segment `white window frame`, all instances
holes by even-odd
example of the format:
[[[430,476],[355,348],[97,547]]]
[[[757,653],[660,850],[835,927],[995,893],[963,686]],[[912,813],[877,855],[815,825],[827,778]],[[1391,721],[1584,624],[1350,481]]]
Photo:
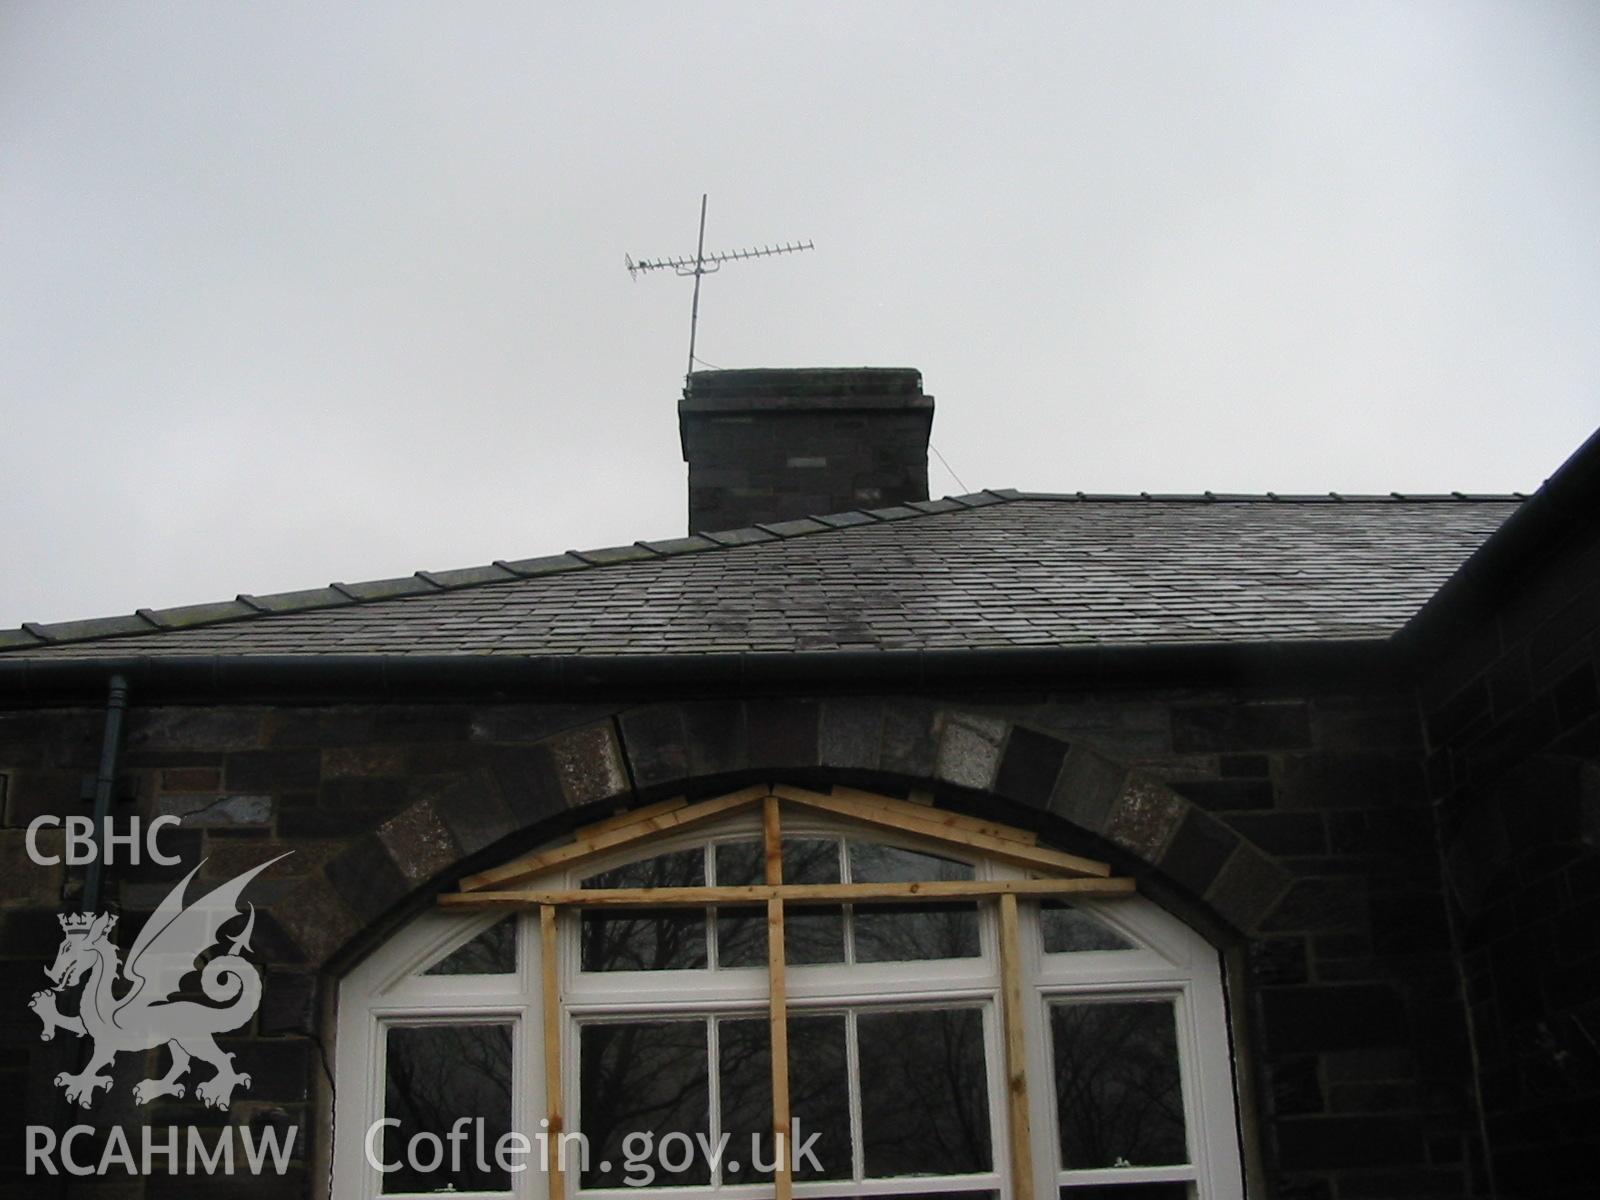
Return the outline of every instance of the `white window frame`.
[[[1045,954],[1035,900],[1018,904],[1032,1170],[1038,1199],[1070,1184],[1184,1180],[1197,1200],[1230,1200],[1243,1194],[1232,1061],[1220,956],[1199,934],[1146,898],[1134,895],[1110,900],[1072,899],[1071,903],[1132,941],[1137,949]],[[534,1137],[546,1112],[540,926],[537,913],[522,913],[517,920],[515,972],[501,976],[427,975],[419,973],[507,916],[505,912],[428,912],[417,917],[348,974],[340,985],[335,1060],[334,1196],[382,1200],[382,1177],[368,1161],[363,1146],[370,1125],[383,1116],[385,1031],[389,1026],[505,1020],[513,1025],[512,1129]],[[1067,998],[1171,1001],[1174,1007],[1190,1163],[1184,1166],[1065,1171],[1059,1165],[1048,1006]],[[787,969],[788,1006],[795,1012],[976,1003],[983,1012],[994,1172],[986,1177],[873,1179],[869,1186],[887,1195],[971,1182],[1012,1197],[996,905],[979,902],[980,957],[913,963],[793,966]],[[581,972],[577,914],[564,912],[559,921],[562,1111],[578,1117],[578,1023],[628,1016],[765,1014],[768,979],[764,968]],[[848,836],[970,862],[979,880],[1024,879],[1034,873],[948,844],[813,814],[785,816],[784,836]],[[689,847],[761,836],[761,822],[736,812],[712,825],[628,846],[559,874],[567,889],[607,868]],[[575,1169],[565,1180],[571,1200],[615,1200],[639,1196],[715,1196],[722,1200],[764,1200],[775,1192],[772,1182],[705,1188],[579,1189]],[[551,1200],[547,1175],[536,1166],[511,1176],[510,1192],[457,1192],[460,1200]],[[795,1183],[796,1197],[857,1196],[862,1182]]]

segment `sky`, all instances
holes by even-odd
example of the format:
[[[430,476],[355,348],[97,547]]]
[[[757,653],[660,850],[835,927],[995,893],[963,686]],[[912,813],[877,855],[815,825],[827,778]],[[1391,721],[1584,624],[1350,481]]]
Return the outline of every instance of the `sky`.
[[[709,366],[915,366],[935,400],[933,495],[1004,486],[1044,491],[1533,491],[1600,421],[1600,4],[1577,2],[889,4],[139,3],[0,0],[0,627],[97,616],[675,536],[685,531],[685,476],[674,415],[687,353],[690,282],[661,272],[630,281],[623,259],[693,253],[701,193],[709,193],[708,251],[810,238],[815,251],[730,265],[703,285],[698,355]]]

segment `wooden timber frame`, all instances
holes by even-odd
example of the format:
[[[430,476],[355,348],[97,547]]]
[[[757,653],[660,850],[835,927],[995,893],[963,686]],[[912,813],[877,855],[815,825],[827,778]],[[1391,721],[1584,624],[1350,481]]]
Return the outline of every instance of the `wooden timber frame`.
[[[765,904],[768,932],[769,1019],[776,1200],[792,1200],[785,910],[787,903],[856,903],[970,900],[998,904],[1000,1000],[1012,1200],[1035,1200],[1028,1090],[1024,1058],[1024,1009],[1017,906],[1022,899],[1123,897],[1136,891],[1132,878],[1112,877],[1108,864],[1038,846],[1036,836],[1028,831],[921,803],[841,787],[824,793],[784,784],[752,786],[708,800],[672,799],[578,828],[573,841],[464,878],[459,892],[440,895],[439,904],[447,910],[536,909],[539,916],[547,1121],[552,1140],[559,1146],[564,1124],[557,922],[563,909]],[[1029,869],[1036,877],[1022,879],[807,885],[783,883],[781,808],[786,804],[940,845],[952,851],[985,856]],[[544,880],[569,868],[755,807],[761,812],[766,882],[762,885],[599,889],[552,888]],[[552,1161],[549,1178],[552,1200],[566,1200],[566,1181],[559,1154]]]

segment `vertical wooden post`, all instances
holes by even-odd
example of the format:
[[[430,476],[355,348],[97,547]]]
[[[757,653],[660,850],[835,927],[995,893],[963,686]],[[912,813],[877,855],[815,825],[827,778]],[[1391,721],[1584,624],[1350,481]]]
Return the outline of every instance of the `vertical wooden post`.
[[[1028,1091],[1026,1080],[1024,1018],[1020,961],[1020,943],[1017,896],[1008,892],[1000,897],[1000,962],[1002,990],[1002,1014],[1004,1037],[1013,1200],[1034,1200],[1034,1188]]]
[[[770,1047],[775,1169],[774,1176],[775,1200],[792,1200],[789,1081],[784,903],[778,896],[767,900]],[[763,802],[763,824],[766,884],[778,887],[783,882],[781,829],[778,797],[768,795]]]
[[[566,1194],[562,1154],[563,1114],[560,988],[556,906],[546,904],[540,906],[541,981],[542,985],[545,1092],[548,1140],[546,1144],[548,1185],[550,1200],[564,1200]]]

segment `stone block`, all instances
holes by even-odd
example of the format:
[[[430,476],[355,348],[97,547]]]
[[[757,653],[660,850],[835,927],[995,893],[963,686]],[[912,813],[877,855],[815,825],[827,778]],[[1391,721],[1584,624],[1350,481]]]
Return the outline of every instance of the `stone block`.
[[[1280,760],[1276,801],[1282,809],[1374,808],[1392,804],[1413,802],[1420,798],[1422,787],[1420,771],[1414,759],[1387,752],[1368,752],[1288,754]]]
[[[837,697],[823,701],[819,718],[819,759],[822,766],[846,769],[873,770],[878,768],[884,717],[883,701],[873,698]]]
[[[408,747],[400,745],[368,744],[367,745],[331,747],[321,751],[321,775],[327,779],[386,777],[397,777],[406,773],[408,768]]]
[[[376,708],[362,706],[334,706],[309,709],[273,709],[265,719],[265,745],[272,747],[332,747],[365,745],[375,741],[374,726]]]
[[[483,748],[483,757],[495,790],[517,827],[532,825],[566,808],[566,799],[554,756],[547,746],[502,745]],[[480,779],[480,773],[473,773],[456,779]],[[441,813],[450,824],[451,816],[441,807]]]
[[[1233,752],[1304,748],[1311,744],[1309,713],[1305,702],[1269,702],[1227,703],[1175,707],[1172,711],[1173,746],[1178,753]]]
[[[278,926],[300,952],[305,961],[315,966],[323,965],[363,927],[359,918],[347,908],[327,877],[319,873],[303,880],[292,892],[272,905],[270,911]]]
[[[508,703],[475,708],[470,715],[470,733],[472,741],[498,743],[537,742],[563,731],[605,720],[612,716],[611,706],[592,704],[513,704]]]
[[[1226,824],[1247,841],[1269,854],[1276,856],[1302,856],[1326,854],[1328,849],[1326,830],[1322,815],[1314,812],[1274,813],[1232,813],[1225,818]]]
[[[1078,742],[1066,755],[1048,806],[1051,811],[1079,828],[1097,834],[1103,831],[1126,778],[1127,769]]]
[[[1392,1116],[1378,1117],[1310,1116],[1280,1121],[1277,1131],[1279,1165],[1288,1170],[1343,1168],[1347,1169],[1420,1162],[1425,1149],[1420,1118]]]
[[[752,699],[746,702],[747,742],[750,768],[754,769],[775,768],[806,768],[816,766],[819,760],[819,706],[815,701],[779,699]]]
[[[380,826],[376,832],[392,859],[401,869],[410,885],[418,886],[437,876],[453,864],[460,853],[444,822],[430,800],[419,800]]]
[[[1299,938],[1265,938],[1252,940],[1247,947],[1248,969],[1251,981],[1257,987],[1296,985],[1306,983],[1309,977],[1305,942]]]
[[[263,745],[265,732],[264,713],[259,709],[231,707],[176,707],[144,708],[136,705],[129,710],[125,727],[124,748],[129,753],[158,750],[175,750],[188,752],[245,750]]]
[[[37,841],[40,850],[58,860],[54,865],[42,865],[33,861],[27,853],[25,830],[0,830],[0,879],[5,881],[5,897],[6,902],[53,906],[59,903],[66,880],[66,868],[60,861],[64,847],[64,832],[59,829],[40,831]]]
[[[1292,877],[1288,871],[1249,845],[1243,844],[1236,847],[1203,895],[1204,901],[1241,933],[1255,931],[1289,888]]]
[[[93,777],[78,771],[28,769],[12,772],[7,779],[4,814],[6,825],[14,827],[25,827],[37,817],[45,815],[59,816],[88,815],[92,812]]]
[[[348,909],[366,924],[372,923],[404,898],[411,888],[406,875],[391,857],[385,842],[374,833],[352,843],[327,863],[324,869],[330,885]]]
[[[381,742],[414,743],[432,741],[463,741],[470,737],[473,715],[465,706],[453,705],[419,706],[380,706],[374,713],[371,740]]]
[[[1162,783],[1132,772],[1126,779],[1104,827],[1105,836],[1141,860],[1152,863],[1157,862],[1164,847],[1191,806]]]
[[[683,710],[689,774],[695,776],[708,776],[741,771],[748,766],[745,711],[743,705],[735,701],[716,701],[686,705]]]
[[[998,772],[995,788],[1000,795],[1031,808],[1048,809],[1070,747],[1067,742],[1023,727],[1012,728]]]
[[[251,1075],[250,1086],[236,1094],[235,1100],[254,1104],[262,1103],[291,1104],[303,1103],[309,1096],[313,1060],[311,1043],[305,1038],[254,1039],[235,1037],[222,1037],[216,1043],[222,1051],[236,1055],[235,1068]]]
[[[948,783],[975,790],[989,790],[994,784],[1009,727],[1003,720],[967,713],[943,713],[941,717],[935,769],[936,777]]]
[[[271,795],[223,795],[179,793],[169,793],[158,797],[156,814],[178,817],[183,827],[269,827],[275,817],[275,802]]]
[[[447,829],[463,856],[469,856],[510,835],[523,825],[492,783],[478,774],[433,782],[420,789],[418,800],[430,806]]]
[[[7,959],[31,958],[47,962],[53,959],[56,951],[62,940],[62,930],[55,905],[56,901],[54,897],[44,900],[52,907],[22,908],[9,906],[0,910],[0,944]],[[41,977],[40,987],[46,983]]]
[[[214,766],[171,767],[160,771],[160,790],[171,792],[206,792],[215,793],[221,790],[222,778],[220,769]]]
[[[578,808],[632,794],[614,727],[609,719],[547,738],[540,746],[550,757],[566,808]]]
[[[676,705],[655,705],[623,711],[617,719],[623,749],[636,784],[641,789],[656,788],[681,780],[688,775],[688,754],[682,708]]]
[[[933,706],[922,701],[897,699],[885,703],[879,759],[879,766],[883,771],[919,779],[933,778],[939,734],[938,715]]]
[[[1265,1046],[1272,1054],[1315,1053],[1371,1048],[1409,1045],[1410,1034],[1404,1005],[1398,993],[1389,986],[1373,984],[1339,984],[1267,989],[1260,994]]]
[[[1259,779],[1209,779],[1176,781],[1172,785],[1173,789],[1199,807],[1213,811],[1228,811],[1270,809],[1274,803],[1274,791],[1270,781]]]
[[[285,790],[304,790],[317,787],[321,776],[321,754],[314,750],[289,750],[276,749],[247,751],[229,754],[224,764],[224,787],[230,791],[247,792],[265,792]]]
[[[1157,864],[1167,877],[1197,896],[1203,895],[1218,875],[1240,840],[1237,834],[1203,811],[1191,808],[1185,815],[1162,854]]]
[[[1277,1116],[1323,1113],[1325,1105],[1316,1056],[1308,1054],[1278,1057],[1269,1063],[1267,1071],[1272,1112]]]

